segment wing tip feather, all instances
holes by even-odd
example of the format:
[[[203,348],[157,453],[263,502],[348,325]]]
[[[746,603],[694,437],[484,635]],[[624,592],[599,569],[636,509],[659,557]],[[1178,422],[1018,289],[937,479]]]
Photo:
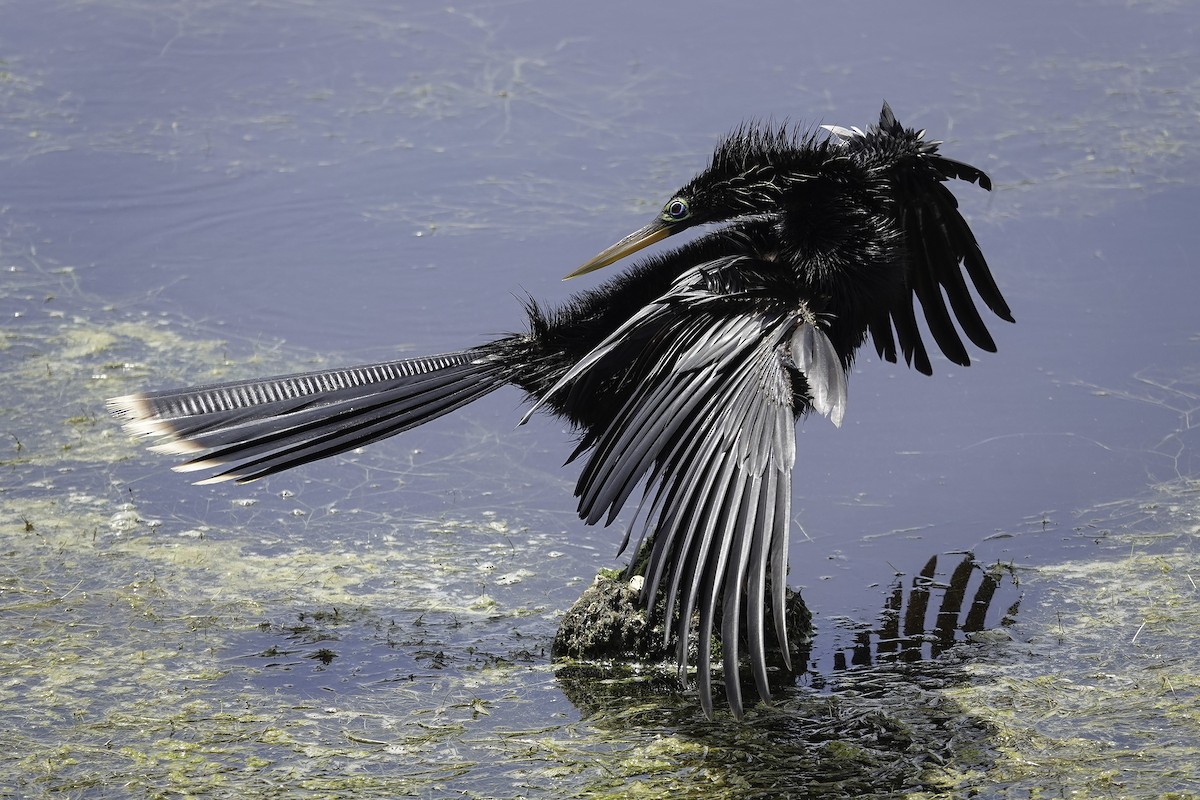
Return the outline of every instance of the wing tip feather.
[[[109,414],[118,419],[142,420],[151,419],[154,415],[147,398],[144,393],[137,392],[130,394],[110,398],[105,401],[105,407]]]

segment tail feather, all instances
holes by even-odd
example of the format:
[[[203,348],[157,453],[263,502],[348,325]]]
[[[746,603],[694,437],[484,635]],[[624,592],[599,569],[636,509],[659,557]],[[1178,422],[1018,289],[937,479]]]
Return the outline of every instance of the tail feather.
[[[458,408],[490,392],[499,386],[498,382],[480,382],[473,375],[470,381],[455,381],[453,385],[435,387],[436,391],[412,397],[393,391],[372,400],[382,399],[368,408],[320,409],[331,413],[324,418],[310,422],[294,430],[268,435],[271,440],[248,446],[235,444],[208,454],[199,462],[194,462],[197,468],[215,467],[236,458],[239,464],[199,483],[210,483],[234,478],[241,482],[246,482],[296,466],[372,443],[417,426]],[[243,460],[263,452],[262,457]]]
[[[503,366],[487,349],[476,349],[443,355],[278,377],[129,395],[108,400],[108,408],[132,434],[158,437],[154,450],[194,455],[192,460],[174,468],[178,471],[225,469],[198,483],[235,479],[245,482],[374,442],[434,419],[493,391],[505,382]]]

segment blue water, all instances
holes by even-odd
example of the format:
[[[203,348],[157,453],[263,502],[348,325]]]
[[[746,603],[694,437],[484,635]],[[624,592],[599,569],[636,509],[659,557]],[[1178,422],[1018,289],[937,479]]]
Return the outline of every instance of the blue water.
[[[966,369],[938,360],[932,379],[867,356],[855,366],[845,427],[807,419],[798,440],[791,577],[818,618],[872,621],[894,573],[916,571],[931,554],[972,549],[981,557],[1034,565],[1062,559],[1097,506],[1200,471],[1194,413],[1200,377],[1199,269],[1200,148],[1194,118],[1200,102],[1197,7],[1187,4],[1002,4],[934,9],[881,3],[730,6],[500,2],[415,10],[378,2],[326,4],[83,4],[20,1],[0,3],[0,69],[7,77],[0,131],[0,251],[73,267],[88,298],[159,318],[183,336],[225,337],[238,357],[265,345],[304,358],[317,351],[346,363],[455,349],[519,327],[524,295],[554,302],[605,277],[559,278],[645,220],[702,165],[720,135],[746,118],[868,125],[886,97],[904,123],[927,127],[949,155],[989,170],[997,190],[955,187],[1018,324],[990,323],[999,347]],[[401,441],[377,444],[362,458],[374,465],[408,461],[410,452],[464,453],[411,493],[339,484],[339,466],[317,464],[258,488],[195,488],[164,472],[169,460],[149,455],[115,469],[113,481],[140,479],[157,463],[165,475],[140,487],[142,507],[187,508],[180,526],[203,522],[212,497],[267,497],[310,480],[309,493],[418,514],[500,507],[510,519],[560,537],[581,571],[613,565],[619,531],[586,528],[571,515],[574,468],[559,469],[573,441],[557,420],[539,419],[518,430],[520,396],[504,391]],[[577,591],[550,569],[519,588],[566,604]],[[205,363],[157,364],[169,381],[204,379]],[[822,663],[850,637],[828,622],[815,659]]]

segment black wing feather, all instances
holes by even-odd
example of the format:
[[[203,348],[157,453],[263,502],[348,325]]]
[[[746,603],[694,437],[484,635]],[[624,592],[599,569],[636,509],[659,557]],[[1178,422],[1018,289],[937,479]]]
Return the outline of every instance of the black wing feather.
[[[870,322],[870,331],[879,355],[895,361],[898,346],[906,361],[927,375],[933,371],[916,319],[914,302],[920,303],[929,332],[944,355],[954,363],[966,366],[971,362],[957,328],[981,349],[993,352],[997,349],[966,284],[964,270],[984,304],[999,317],[1010,322],[1014,320],[968,225],[958,209],[958,201],[944,183],[950,179],[965,180],[989,191],[993,184],[982,170],[938,153],[939,142],[924,142],[924,132],[903,127],[885,102],[878,124],[863,135],[850,138],[846,144],[866,154],[886,154],[894,189],[894,201],[905,243],[906,289],[887,312]]]
[[[804,305],[764,291],[753,282],[757,269],[778,276],[778,270],[744,255],[717,259],[686,271],[665,295],[646,305],[584,357],[539,400],[538,405],[595,370],[602,375],[620,365],[627,373],[628,394],[610,421],[592,432],[577,489],[580,516],[589,522],[612,521],[638,484],[645,484],[638,515],[648,504],[637,548],[651,536],[642,601],[652,604],[661,589],[665,596],[666,636],[675,638],[680,669],[686,670],[693,617],[698,617],[698,687],[704,712],[711,714],[711,639],[720,624],[726,691],[731,708],[740,716],[742,704],[738,673],[740,636],[744,624],[752,670],[759,695],[768,700],[764,626],[768,580],[777,637],[787,658],[784,600],[796,415],[809,407],[806,401],[797,409],[796,381],[802,359],[816,373],[809,383],[820,390],[822,412],[840,421],[846,403],[843,366]],[[802,342],[810,349],[800,359]]]

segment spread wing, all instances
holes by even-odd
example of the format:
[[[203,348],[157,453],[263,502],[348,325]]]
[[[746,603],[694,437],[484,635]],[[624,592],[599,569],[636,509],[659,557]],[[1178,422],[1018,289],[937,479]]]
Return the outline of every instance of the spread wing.
[[[1010,322],[1014,320],[968,224],[959,212],[957,199],[945,183],[951,179],[966,180],[990,191],[992,182],[982,170],[938,154],[939,142],[924,142],[924,131],[903,128],[885,103],[878,126],[852,136],[835,131],[851,146],[909,150],[913,157],[899,160],[894,177],[896,207],[907,250],[906,292],[890,310],[871,322],[871,334],[880,356],[895,362],[897,341],[906,361],[927,375],[933,371],[917,324],[914,302],[919,302],[934,342],[952,362],[965,366],[971,361],[955,324],[955,320],[971,342],[988,353],[997,350],[967,286],[968,276],[983,303],[1000,318]]]
[[[730,256],[686,271],[667,293],[638,312],[569,371],[542,401],[595,368],[602,374],[631,363],[619,389],[626,397],[613,419],[583,442],[579,452],[589,453],[577,486],[580,516],[589,523],[611,523],[637,486],[644,486],[637,517],[644,511],[638,547],[650,537],[643,601],[651,606],[661,589],[665,594],[668,637],[674,626],[680,671],[686,668],[691,621],[698,614],[697,666],[702,707],[711,716],[711,640],[718,617],[729,706],[740,716],[739,635],[744,628],[758,694],[769,700],[764,641],[764,619],[768,589],[777,638],[787,658],[784,601],[796,417],[811,405],[839,423],[846,407],[845,367],[815,316],[778,284],[778,270],[746,256]]]

